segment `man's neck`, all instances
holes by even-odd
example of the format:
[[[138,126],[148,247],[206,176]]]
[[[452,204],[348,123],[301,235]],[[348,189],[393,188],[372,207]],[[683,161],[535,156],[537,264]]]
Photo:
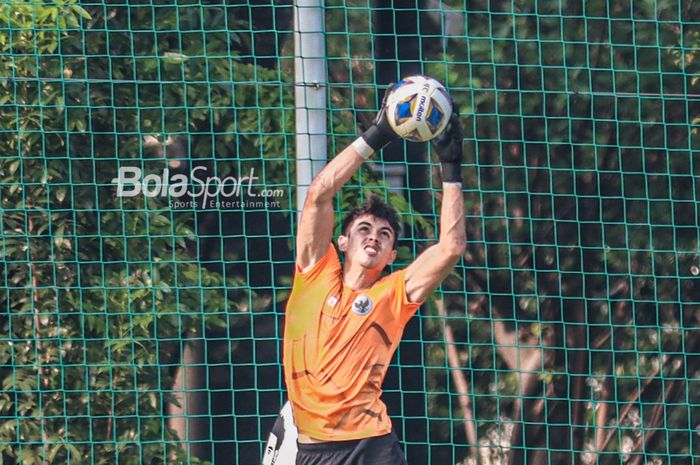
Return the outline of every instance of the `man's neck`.
[[[348,288],[354,291],[362,291],[372,286],[381,276],[381,270],[377,270],[369,269],[358,266],[353,267],[346,262],[343,269],[343,281],[344,287]]]

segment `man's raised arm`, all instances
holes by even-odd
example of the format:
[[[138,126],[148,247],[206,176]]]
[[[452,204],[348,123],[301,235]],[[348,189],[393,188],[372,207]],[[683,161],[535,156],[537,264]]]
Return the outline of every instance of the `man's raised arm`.
[[[306,199],[302,211],[296,239],[296,264],[302,271],[306,271],[318,261],[327,251],[333,235],[334,217],[333,198],[342,187],[352,176],[363,162],[379,150],[398,137],[390,127],[385,116],[385,107],[388,90],[372,125],[362,135],[330,161],[313,180],[308,190]]]
[[[440,218],[440,233],[438,243],[425,250],[406,270],[405,276],[407,297],[412,302],[423,302],[437,287],[451,271],[464,253],[466,246],[466,235],[461,174],[461,167],[463,135],[456,110],[452,116],[448,129],[433,142],[441,163],[441,173],[443,184],[443,194]]]

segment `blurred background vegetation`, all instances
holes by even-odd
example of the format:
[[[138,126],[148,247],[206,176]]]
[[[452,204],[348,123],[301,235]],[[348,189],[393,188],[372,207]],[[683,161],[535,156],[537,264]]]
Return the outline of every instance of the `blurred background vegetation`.
[[[445,82],[462,110],[467,159],[464,168],[469,246],[462,265],[410,324],[385,384],[385,398],[411,463],[554,464],[693,464],[700,455],[700,311],[698,201],[700,194],[700,4],[693,0],[462,2],[377,0],[373,3],[332,0],[325,5],[329,82],[329,153],[336,153],[370,122],[386,84],[410,73],[427,73]],[[292,3],[193,1],[94,3],[68,0],[54,3],[0,2],[0,201],[1,215],[0,352],[0,462],[9,464],[110,463],[258,463],[262,445],[284,399],[280,338],[292,271],[295,201]],[[398,143],[364,169],[338,199],[337,211],[345,211],[370,189],[383,193],[401,210],[406,222],[399,267],[434,240],[440,189],[426,145]],[[187,174],[199,166],[220,177],[260,173],[260,187],[286,191],[276,208],[203,209],[171,208],[167,197],[118,198],[112,180],[121,166],[139,167],[146,173]]]

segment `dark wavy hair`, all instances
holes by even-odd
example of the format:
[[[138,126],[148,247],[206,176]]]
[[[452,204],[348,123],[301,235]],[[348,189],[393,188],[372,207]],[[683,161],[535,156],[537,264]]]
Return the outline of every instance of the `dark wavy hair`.
[[[364,203],[353,208],[344,219],[342,223],[341,231],[343,235],[347,235],[347,230],[356,218],[368,214],[386,220],[389,224],[393,231],[395,236],[393,246],[395,250],[401,230],[401,224],[400,217],[397,211],[379,196],[371,193]]]

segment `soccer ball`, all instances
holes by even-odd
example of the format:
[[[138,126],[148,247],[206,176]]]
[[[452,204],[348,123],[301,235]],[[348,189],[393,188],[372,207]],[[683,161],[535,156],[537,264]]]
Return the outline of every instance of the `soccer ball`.
[[[402,138],[415,142],[421,142],[433,139],[443,131],[449,122],[452,112],[451,100],[445,87],[436,79],[420,75],[403,78],[391,88],[386,104],[386,117],[393,130]]]

